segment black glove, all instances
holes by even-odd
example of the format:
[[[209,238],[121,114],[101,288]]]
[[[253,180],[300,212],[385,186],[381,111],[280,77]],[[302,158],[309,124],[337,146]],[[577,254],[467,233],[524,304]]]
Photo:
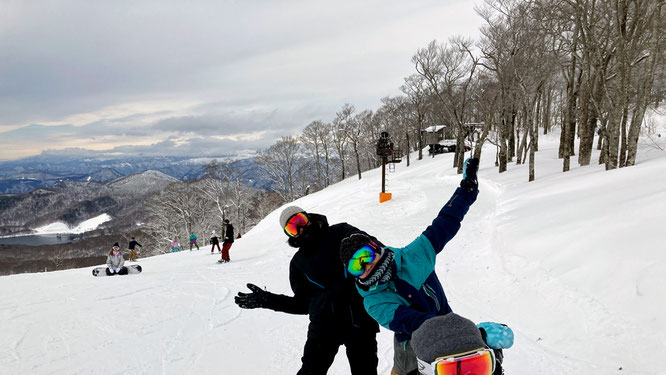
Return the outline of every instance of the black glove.
[[[239,307],[247,309],[261,308],[266,307],[268,296],[273,293],[268,292],[253,284],[249,283],[248,282],[247,286],[253,293],[245,293],[239,292],[237,296],[234,299],[235,302]]]
[[[460,184],[461,188],[471,191],[478,188],[477,173],[479,166],[479,158],[469,158],[464,162],[463,171],[463,179]]]

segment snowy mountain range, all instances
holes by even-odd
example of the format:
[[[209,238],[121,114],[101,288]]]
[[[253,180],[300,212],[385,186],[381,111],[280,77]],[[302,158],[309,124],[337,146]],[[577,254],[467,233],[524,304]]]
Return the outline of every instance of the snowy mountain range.
[[[636,166],[605,172],[603,165],[573,166],[570,172],[562,173],[562,161],[556,157],[559,134],[542,135],[536,162],[537,180],[528,183],[528,166],[511,164],[508,171],[499,175],[494,165],[495,149],[487,146],[483,152],[479,173],[480,195],[463,220],[461,229],[437,257],[436,270],[454,311],[477,322],[494,321],[509,324],[515,333],[515,346],[505,351],[504,371],[511,375],[560,375],[564,374],[631,375],[661,374],[666,353],[666,294],[662,291],[666,282],[663,228],[666,223],[666,153],[656,148],[641,148]],[[230,264],[218,264],[207,248],[140,259],[144,272],[137,276],[93,278],[90,268],[0,277],[0,365],[6,374],[70,374],[91,372],[106,374],[295,374],[299,368],[309,320],[306,316],[285,314],[262,309],[242,310],[232,300],[238,291],[247,292],[246,283],[253,283],[274,293],[292,295],[288,278],[290,257],[294,254],[278,224],[279,208],[233,244]],[[328,217],[329,223],[348,222],[374,235],[390,246],[404,246],[418,236],[430,223],[462,179],[451,166],[453,154],[442,154],[406,165],[404,160],[388,177],[392,200],[379,204],[380,170],[367,171],[359,181],[355,176],[291,203]],[[383,328],[378,335],[379,374],[388,374],[392,365],[393,333]],[[350,374],[343,347],[327,374],[334,375]]]
[[[120,177],[106,183],[81,180],[64,180],[49,188],[40,188],[29,193],[17,195],[0,195],[0,235],[7,235],[27,232],[29,228],[34,228],[58,221],[68,225],[76,225],[83,221],[102,214],[109,214],[120,219],[106,224],[112,226],[119,222],[125,222],[129,224],[135,222],[137,211],[143,210],[141,203],[152,193],[163,190],[166,186],[179,180],[158,171],[151,170],[143,172]],[[124,220],[124,216],[128,216],[128,220]]]
[[[68,156],[46,154],[17,160],[0,162],[0,194],[20,194],[29,192],[39,188],[51,187],[62,181],[78,181],[106,183],[120,177],[152,170],[156,170],[179,180],[189,180],[198,178],[204,174],[204,167],[211,162],[214,158],[201,158],[166,156],[150,156],[132,157],[76,155]],[[259,172],[252,154],[231,156],[221,156],[215,159],[219,162],[230,162],[235,163],[244,170],[248,181],[252,180],[253,186],[263,187],[268,185]]]

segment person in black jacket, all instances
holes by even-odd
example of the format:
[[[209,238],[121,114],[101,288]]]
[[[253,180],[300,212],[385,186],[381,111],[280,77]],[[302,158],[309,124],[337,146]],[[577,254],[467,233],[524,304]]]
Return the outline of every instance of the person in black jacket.
[[[129,260],[132,261],[136,261],[137,257],[138,257],[138,253],[135,248],[136,248],[136,246],[142,247],[142,245],[136,241],[135,237],[131,237],[131,240],[128,245],[129,253]]]
[[[376,334],[379,330],[378,324],[365,311],[362,300],[355,287],[354,278],[346,273],[339,256],[339,249],[342,239],[360,230],[346,223],[341,223],[330,226],[325,216],[306,212],[297,206],[290,206],[283,210],[279,223],[289,237],[288,243],[299,250],[291,258],[289,275],[290,283],[294,296],[278,295],[264,290],[253,284],[246,284],[252,293],[239,292],[234,301],[242,308],[267,308],[276,311],[294,314],[309,314],[310,321],[300,369],[298,375],[313,375],[326,374],[335,357],[340,345],[345,345],[352,375],[370,375],[377,374],[377,349]]]
[[[212,234],[210,241],[212,245],[211,250],[211,254],[215,253],[214,252],[215,247],[217,246],[218,250],[218,251],[222,252],[221,251],[219,244],[219,239],[215,233],[215,229],[214,231],[213,229]]]
[[[233,226],[230,222],[228,218],[224,220],[225,226],[224,239],[222,248],[221,253],[221,262],[226,263],[230,261],[229,251],[234,241],[234,230]]]

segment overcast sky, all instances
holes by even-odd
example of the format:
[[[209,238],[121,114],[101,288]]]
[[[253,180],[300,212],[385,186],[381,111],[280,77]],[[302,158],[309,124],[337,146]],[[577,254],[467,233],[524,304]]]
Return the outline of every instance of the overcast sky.
[[[298,134],[312,120],[330,121],[344,103],[352,103],[358,110],[379,108],[381,97],[398,94],[403,78],[415,72],[410,60],[415,51],[435,39],[443,41],[454,35],[476,37],[481,21],[469,0],[314,0],[108,1],[78,0],[66,1],[0,0],[0,160],[14,159],[42,153],[75,152],[77,148],[125,153],[212,156],[268,147],[282,136]]]

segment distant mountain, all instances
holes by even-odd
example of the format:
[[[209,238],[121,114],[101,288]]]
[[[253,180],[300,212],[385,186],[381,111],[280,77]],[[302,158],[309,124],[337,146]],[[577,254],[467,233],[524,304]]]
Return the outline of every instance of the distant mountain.
[[[168,185],[179,180],[164,173],[153,170],[148,171],[118,178],[112,181],[107,184],[112,190],[114,194],[124,195],[147,194],[163,190]]]
[[[104,213],[110,214],[113,218],[112,222],[104,223],[105,227],[118,229],[119,227],[130,226],[140,217],[144,202],[152,193],[163,190],[168,185],[179,180],[158,171],[151,170],[117,178],[106,183],[84,180],[62,180],[50,187],[36,189],[29,193],[0,195],[0,235],[6,235],[27,232],[31,229],[57,221],[62,221],[72,226],[86,220]]]
[[[112,168],[105,167],[101,169],[90,174],[86,179],[90,181],[107,182],[123,176],[123,174]]]
[[[145,172],[150,170],[157,171],[179,180],[191,180],[199,178],[205,173],[205,166],[211,162],[214,158],[200,158],[169,156],[144,156],[138,157],[98,156],[94,157],[84,156],[41,155],[12,161],[0,162],[0,194],[23,194],[39,188],[50,188],[64,181],[73,181],[106,183],[122,177]],[[244,182],[254,187],[265,188],[271,184],[264,180],[253,155],[221,156],[216,161],[234,163],[244,171]]]

